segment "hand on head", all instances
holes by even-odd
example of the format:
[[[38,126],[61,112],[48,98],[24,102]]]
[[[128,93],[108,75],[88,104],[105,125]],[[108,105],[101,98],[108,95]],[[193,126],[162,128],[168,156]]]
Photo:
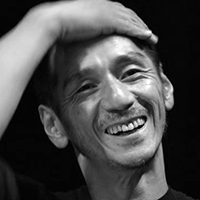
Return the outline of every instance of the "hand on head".
[[[107,34],[116,33],[123,34],[141,39],[146,40],[150,43],[157,44],[158,39],[148,28],[144,22],[139,18],[135,12],[130,9],[125,7],[121,3],[104,0],[80,0],[76,1],[63,1],[45,4],[44,5],[47,11],[47,14],[52,17],[51,28],[53,26],[53,33],[58,37],[62,37],[66,42],[77,40],[83,40],[92,38],[97,36],[101,34]]]

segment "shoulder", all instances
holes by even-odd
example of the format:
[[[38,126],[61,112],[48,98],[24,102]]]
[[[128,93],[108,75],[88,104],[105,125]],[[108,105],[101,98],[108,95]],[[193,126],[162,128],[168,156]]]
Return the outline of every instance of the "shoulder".
[[[195,199],[191,197],[190,197],[183,193],[179,191],[174,190],[170,188],[171,189],[169,189],[174,198],[178,200],[197,200],[199,199]]]
[[[13,172],[7,163],[0,157],[0,199],[2,199],[17,200],[19,197],[19,195],[17,186],[15,176]]]
[[[70,200],[91,200],[87,187],[85,185],[79,188],[80,189],[73,190],[67,193],[59,193],[61,192],[56,193],[56,197],[57,196],[59,200],[67,200],[65,199]]]
[[[15,174],[8,164],[0,157],[0,200],[2,199],[13,200],[28,200],[26,199],[33,200],[66,200],[91,200],[88,190],[86,186],[83,186],[78,189],[65,193],[53,193],[46,188],[45,185],[21,174]]]

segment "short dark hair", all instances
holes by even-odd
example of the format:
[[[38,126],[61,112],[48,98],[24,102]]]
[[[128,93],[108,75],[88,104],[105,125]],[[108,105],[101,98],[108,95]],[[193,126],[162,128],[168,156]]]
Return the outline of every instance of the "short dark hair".
[[[60,113],[60,110],[57,87],[58,81],[58,76],[54,69],[55,68],[55,64],[54,60],[56,53],[58,47],[59,49],[60,42],[58,42],[51,48],[50,49],[44,57],[34,74],[34,85],[36,93],[36,95],[38,98],[39,103],[45,105],[54,110],[54,111],[59,117]],[[144,50],[151,59],[156,68],[159,77],[160,79],[160,74],[162,70],[162,66],[155,45],[150,44],[145,41],[134,38],[128,37],[130,39],[140,47],[140,48]]]
[[[52,59],[51,61],[52,56],[51,56],[53,51],[54,51],[55,46],[51,47],[44,57],[40,63],[33,76],[33,82],[35,91],[39,104],[42,104],[47,106],[53,110],[59,116],[60,113],[58,96],[57,93],[58,77],[56,73],[54,72],[52,64]]]

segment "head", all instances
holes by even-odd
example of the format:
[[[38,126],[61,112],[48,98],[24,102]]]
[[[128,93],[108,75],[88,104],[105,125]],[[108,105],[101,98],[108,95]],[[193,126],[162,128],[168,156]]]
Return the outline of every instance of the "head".
[[[87,159],[96,164],[120,167],[136,167],[154,156],[161,143],[166,121],[166,110],[170,110],[173,106],[173,86],[163,72],[159,61],[153,48],[144,42],[135,39],[120,35],[111,35],[109,36],[101,36],[91,40],[67,44],[58,44],[50,51],[50,65],[48,68],[49,78],[47,74],[45,79],[49,79],[53,85],[47,86],[49,94],[47,101],[39,106],[39,112],[44,128],[50,139],[58,148],[65,148],[69,139],[75,147],[77,153],[82,155]]]

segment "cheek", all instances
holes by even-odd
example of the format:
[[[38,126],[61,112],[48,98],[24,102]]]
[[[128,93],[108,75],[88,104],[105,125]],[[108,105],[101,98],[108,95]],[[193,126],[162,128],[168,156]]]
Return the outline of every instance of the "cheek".
[[[75,125],[80,124],[82,125],[80,126],[86,126],[92,124],[92,123],[94,119],[97,108],[97,101],[93,98],[90,97],[80,102],[80,101],[73,104],[69,105],[68,106],[69,109],[67,113],[68,113],[69,117],[74,125],[74,122],[75,120],[76,122],[76,124]]]
[[[162,85],[159,80],[153,78],[151,79],[147,79],[137,85],[135,91],[138,97],[141,101],[143,100],[148,103],[151,104],[152,109],[154,110],[154,114],[158,115],[159,118],[163,118],[163,115],[165,115],[165,107],[164,103],[163,94]],[[142,87],[142,91],[141,89]]]
[[[91,99],[83,102],[78,106],[79,110],[79,115],[88,119],[89,118],[93,115],[95,108],[95,104],[93,100]]]
[[[163,94],[162,93],[162,86],[160,82],[156,79],[149,79],[142,82],[142,83],[137,86],[138,91],[140,91],[144,94],[146,94],[146,96],[150,96],[149,97],[154,99],[158,99],[158,100],[162,98]],[[141,89],[142,87],[142,91]]]

